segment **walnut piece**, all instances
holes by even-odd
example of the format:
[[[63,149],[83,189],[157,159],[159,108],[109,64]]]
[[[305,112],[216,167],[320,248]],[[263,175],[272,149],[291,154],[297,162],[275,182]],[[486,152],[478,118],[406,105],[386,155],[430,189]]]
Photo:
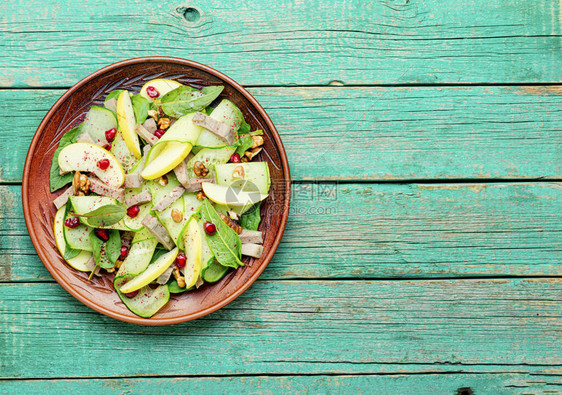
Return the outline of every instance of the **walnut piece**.
[[[201,201],[203,201],[205,197],[205,195],[203,191],[201,191],[197,193],[196,198]]]
[[[220,215],[220,216],[223,222],[229,226],[231,228],[238,234],[239,234],[242,232],[243,228],[237,223],[225,215],[223,214]]]
[[[245,175],[244,167],[242,166],[236,166],[233,171],[232,174],[232,178],[235,179],[243,179]]]
[[[156,119],[158,118],[158,112],[155,110],[148,110],[148,114],[151,118]]]
[[[168,183],[168,179],[166,175],[164,175],[155,180],[157,183],[162,186],[166,186]]]
[[[202,162],[198,161],[196,161],[194,165],[194,173],[199,177],[205,177],[208,175],[209,171]]]
[[[90,189],[91,182],[90,181],[86,175],[82,174],[78,171],[76,171],[74,175],[73,182],[74,194],[77,196],[83,196],[88,194]]]
[[[178,210],[174,208],[174,209],[171,210],[171,216],[174,221],[174,222],[178,223],[182,222],[183,218],[183,217],[182,213]]]
[[[169,118],[163,117],[158,120],[158,124],[159,128],[164,129],[164,130],[170,127],[171,122]]]
[[[253,148],[245,152],[245,157],[246,157],[250,160],[252,159],[261,152],[262,148],[263,147],[256,147],[258,148]]]
[[[175,278],[177,283],[180,288],[185,288],[186,284],[185,279],[181,274],[178,267],[176,266],[173,271],[174,278]]]
[[[258,135],[254,135],[256,136],[252,136],[253,143],[252,148],[256,148],[261,146],[264,144],[264,140],[262,136]]]

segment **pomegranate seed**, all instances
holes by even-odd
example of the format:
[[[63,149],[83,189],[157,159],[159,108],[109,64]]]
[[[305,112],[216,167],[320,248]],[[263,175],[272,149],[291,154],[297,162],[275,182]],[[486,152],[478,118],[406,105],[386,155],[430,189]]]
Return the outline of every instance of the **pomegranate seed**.
[[[126,258],[129,252],[129,248],[126,246],[122,246],[120,250],[120,255],[119,259],[122,260]]]
[[[111,144],[106,144],[103,148],[107,150],[108,151],[110,151],[112,146]]]
[[[76,228],[79,224],[79,219],[76,217],[70,217],[72,218],[67,218],[63,224],[69,228]]]
[[[123,294],[128,298],[134,298],[139,292],[139,290],[134,291],[129,293]]]
[[[161,138],[166,132],[166,130],[162,129],[157,129],[154,133],[154,134],[156,137]]]
[[[240,155],[238,153],[234,153],[234,155],[233,153],[230,159],[231,162],[236,163],[240,163],[241,161]]]
[[[153,98],[157,98],[160,94],[153,86],[148,86],[146,90],[147,93],[149,97]]]
[[[117,130],[115,129],[117,128],[113,128],[106,131],[105,130],[105,134],[107,141],[111,143],[115,138]]]
[[[184,253],[179,253],[177,256],[176,261],[176,265],[178,268],[182,268],[185,267],[186,263],[186,257]]]
[[[102,170],[106,170],[109,166],[110,163],[108,159],[101,159],[101,160],[97,162],[97,167],[101,169]]]
[[[95,235],[100,239],[105,242],[106,241],[108,241],[109,237],[109,236],[106,229],[95,229],[94,232]]]
[[[204,228],[205,232],[209,235],[214,235],[216,232],[216,225],[210,222],[205,222],[204,224]]]
[[[127,214],[130,218],[134,218],[139,214],[140,210],[139,206],[137,205],[133,205],[127,209]]]

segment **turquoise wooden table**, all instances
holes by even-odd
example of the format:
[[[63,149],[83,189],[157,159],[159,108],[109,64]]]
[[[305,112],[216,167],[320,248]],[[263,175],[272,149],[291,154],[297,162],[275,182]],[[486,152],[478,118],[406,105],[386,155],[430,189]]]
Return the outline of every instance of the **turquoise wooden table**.
[[[32,3],[18,0],[0,3],[0,355],[0,393],[250,393],[513,394],[562,393],[562,3],[558,0],[350,0],[210,1],[134,0],[38,0]],[[127,58],[151,55],[177,56],[208,64],[242,83],[261,102],[277,126],[286,147],[295,184],[289,224],[277,254],[258,281],[234,303],[200,320],[169,327],[142,327],[119,322],[90,310],[66,293],[42,266],[28,237],[21,208],[21,186],[24,158],[37,125],[55,100],[75,82],[104,65]]]

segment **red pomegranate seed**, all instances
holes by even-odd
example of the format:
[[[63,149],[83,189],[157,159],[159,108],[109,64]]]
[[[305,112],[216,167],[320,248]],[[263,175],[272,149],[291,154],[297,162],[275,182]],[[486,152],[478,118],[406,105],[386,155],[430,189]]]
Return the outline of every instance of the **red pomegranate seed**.
[[[166,132],[166,130],[162,129],[157,129],[154,133],[154,134],[156,137],[161,138]]]
[[[129,252],[129,248],[126,246],[122,246],[120,250],[120,255],[119,259],[122,260],[126,258]]]
[[[234,155],[233,153],[230,159],[231,162],[236,163],[240,163],[241,161],[240,155],[238,153],[234,153]]]
[[[111,143],[115,138],[117,130],[115,129],[117,128],[113,128],[106,131],[105,130],[105,134],[107,141]]]
[[[179,253],[177,256],[176,261],[176,265],[178,268],[182,268],[185,267],[186,263],[186,257],[184,253]]]
[[[100,239],[105,242],[106,241],[108,241],[109,237],[109,236],[106,229],[95,229],[94,232],[95,235]]]
[[[160,94],[153,86],[148,86],[146,90],[147,93],[149,97],[153,98],[157,98]]]
[[[139,290],[134,291],[129,293],[123,294],[128,298],[134,298],[139,292]]]
[[[127,214],[130,218],[134,218],[139,214],[140,210],[139,206],[137,205],[133,205],[127,209]]]
[[[205,222],[204,224],[204,228],[205,232],[209,235],[214,235],[216,232],[216,225],[210,222]]]
[[[106,170],[109,166],[110,163],[108,159],[101,159],[101,160],[97,162],[97,167],[101,169],[102,170]]]
[[[107,144],[102,147],[108,151],[110,151],[112,146],[111,144]]]
[[[70,217],[65,220],[64,225],[68,227],[69,228],[76,228],[79,224],[79,219],[76,217]]]

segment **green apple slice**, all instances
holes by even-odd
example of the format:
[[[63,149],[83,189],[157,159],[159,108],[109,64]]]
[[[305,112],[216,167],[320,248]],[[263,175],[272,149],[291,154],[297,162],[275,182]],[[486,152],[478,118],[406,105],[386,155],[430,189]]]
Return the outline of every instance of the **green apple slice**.
[[[230,186],[249,191],[256,190],[263,194],[267,194],[271,185],[269,168],[267,162],[247,162],[245,163],[229,163],[217,165],[215,166],[216,176],[216,181],[218,185]]]
[[[177,247],[166,253],[159,258],[143,272],[119,288],[120,292],[125,294],[133,292],[149,284],[156,279],[170,267],[174,262],[179,251]]]
[[[64,227],[65,207],[63,206],[56,212],[54,220],[54,236],[56,245],[62,257],[64,257],[66,246],[64,235]],[[91,259],[92,257],[92,253],[87,251],[81,251],[77,256],[66,261],[70,266],[79,271],[89,272],[95,268],[95,265]]]
[[[130,97],[128,91],[124,90],[118,97],[116,106],[119,129],[127,146],[135,158],[140,159],[142,154],[141,153],[139,140],[135,129],[136,125],[135,117]]]
[[[60,151],[58,159],[59,165],[62,172],[67,172],[76,171],[93,173],[102,181],[112,187],[119,188],[124,182],[124,172],[118,160],[108,151],[96,145],[88,143],[75,143],[67,146]],[[109,160],[109,165],[104,171],[97,165],[101,160]]]
[[[196,219],[192,218],[188,224],[184,236],[184,240],[186,260],[186,265],[183,269],[186,284],[186,288],[190,288],[195,285],[201,273],[203,256],[203,242],[200,228]]]
[[[218,204],[235,207],[251,205],[266,199],[268,195],[257,192],[245,191],[237,188],[214,184],[205,181],[202,185],[202,189],[206,196],[212,201]]]
[[[171,141],[154,148],[157,149],[163,147],[156,152],[155,156],[143,170],[141,176],[146,179],[151,180],[155,179],[171,171],[183,160],[187,157],[192,147],[192,145],[188,143],[172,142]]]
[[[144,84],[140,91],[140,95],[147,99],[149,102],[153,102],[156,98],[150,97],[147,93],[147,88],[150,86],[154,88],[158,93],[157,99],[171,91],[182,85],[175,81],[168,79],[154,79]]]

